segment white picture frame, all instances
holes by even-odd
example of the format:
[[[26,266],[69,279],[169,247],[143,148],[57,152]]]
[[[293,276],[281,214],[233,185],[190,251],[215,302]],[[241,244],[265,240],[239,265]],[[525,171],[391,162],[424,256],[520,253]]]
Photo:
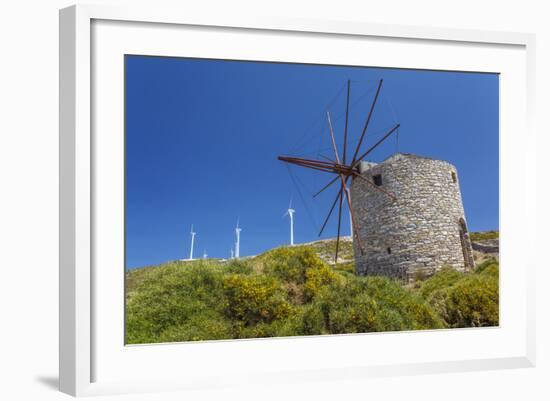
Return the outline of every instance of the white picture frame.
[[[105,297],[120,298],[120,286],[104,286],[107,275],[94,273],[94,264],[103,256],[94,254],[94,238],[101,238],[97,225],[100,213],[94,214],[98,152],[105,150],[93,140],[93,127],[101,123],[94,120],[94,68],[104,68],[94,58],[106,43],[100,38],[94,42],[94,25],[107,27],[99,36],[117,31],[117,40],[113,37],[111,51],[125,51],[117,45],[139,34],[138,29],[155,26],[140,45],[149,47],[147,51],[156,54],[154,47],[174,29],[189,27],[217,30],[223,35],[232,32],[260,33],[275,44],[280,39],[277,34],[295,35],[309,41],[313,38],[347,40],[382,40],[389,44],[400,41],[437,46],[443,51],[445,46],[454,46],[453,52],[490,48],[508,49],[518,68],[509,78],[522,95],[515,102],[520,105],[516,121],[501,117],[502,130],[510,132],[501,148],[501,200],[506,199],[500,217],[508,222],[502,236],[502,260],[517,261],[520,254],[535,255],[529,249],[533,243],[525,234],[523,239],[514,236],[514,229],[526,228],[522,232],[535,233],[534,174],[525,174],[535,170],[535,135],[533,130],[534,94],[534,34],[492,32],[391,25],[378,25],[355,21],[294,20],[290,18],[240,18],[225,16],[187,14],[185,9],[169,10],[150,8],[114,8],[106,6],[79,5],[60,10],[60,390],[75,396],[126,392],[205,388],[239,384],[239,379],[231,376],[222,366],[210,376],[199,368],[190,369],[185,379],[174,376],[161,380],[146,372],[139,380],[112,374],[103,381],[96,362],[97,354],[108,350],[97,328],[116,321],[116,315],[105,318],[100,305],[96,307],[98,285]],[[483,331],[446,331],[426,333],[356,335],[220,342],[205,342],[191,346],[180,345],[178,350],[194,356],[205,355],[207,359],[218,353],[237,358],[248,350],[266,359],[270,355],[296,352],[297,346],[311,356],[323,348],[331,365],[324,366],[313,358],[311,365],[297,363],[295,369],[285,370],[283,361],[273,363],[271,370],[261,366],[261,359],[247,361],[259,364],[252,369],[242,368],[244,384],[247,380],[270,383],[345,377],[361,378],[374,376],[535,366],[534,261],[527,255],[520,265],[521,272],[510,270],[501,277],[502,294],[518,301],[514,316],[521,318],[515,331],[505,318],[500,328]],[[435,344],[456,335],[458,341],[510,342],[510,353],[499,347],[487,352],[473,351],[462,358],[418,360],[411,354],[406,361],[381,357],[374,361],[349,360],[336,364],[338,347],[363,347],[366,341],[399,342],[404,350],[413,337],[425,344]],[[168,359],[177,345],[142,346],[125,353],[135,365],[140,359],[146,365]],[[448,69],[477,70],[474,61],[467,58],[460,64],[449,62]],[[507,181],[521,180],[523,191],[511,192]],[[508,155],[514,149],[521,162],[513,168]],[[446,69],[442,60],[440,66],[426,61],[424,67]],[[521,129],[522,135],[511,133],[510,126]],[[100,357],[103,365],[118,362]],[[514,208],[521,218],[510,218]],[[498,332],[510,334],[497,341]],[[511,309],[508,302],[501,302],[501,308]],[[131,34],[123,35],[119,31],[135,29]],[[506,294],[508,284],[518,286]],[[120,104],[115,97],[113,106],[117,111]],[[507,104],[503,104],[501,110],[511,111]],[[116,337],[113,343],[125,345]],[[491,72],[501,72],[498,66]],[[167,48],[158,53],[171,51]]]

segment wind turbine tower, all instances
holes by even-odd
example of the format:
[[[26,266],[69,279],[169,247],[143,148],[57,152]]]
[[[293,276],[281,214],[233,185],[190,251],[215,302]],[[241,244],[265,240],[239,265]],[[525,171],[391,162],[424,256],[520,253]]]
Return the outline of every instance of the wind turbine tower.
[[[290,219],[290,245],[293,246],[294,244],[294,225],[293,218],[295,211],[296,210],[292,209],[291,202],[292,201],[290,201],[288,210],[287,211],[284,216],[288,215]]]
[[[193,229],[193,224],[191,227],[191,233],[190,231],[191,237],[191,242],[190,253],[189,260],[193,260],[193,256],[194,240],[196,233]]]
[[[240,233],[242,230],[243,229],[239,228],[239,223],[237,220],[237,225],[235,229],[236,236],[235,251],[235,258],[237,258],[237,260],[240,256]]]

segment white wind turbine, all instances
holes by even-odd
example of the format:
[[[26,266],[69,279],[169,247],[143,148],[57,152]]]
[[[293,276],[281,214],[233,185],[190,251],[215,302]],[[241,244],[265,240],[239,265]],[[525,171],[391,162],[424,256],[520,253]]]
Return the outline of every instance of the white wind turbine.
[[[235,258],[237,258],[237,260],[240,256],[240,233],[242,230],[243,229],[239,228],[239,221],[237,221],[237,224],[235,230],[236,235],[235,252]]]
[[[283,217],[288,215],[290,218],[290,245],[293,246],[294,244],[294,223],[293,218],[295,211],[292,207],[291,205],[292,199],[289,204],[289,207]]]
[[[191,227],[191,233],[190,231],[191,237],[191,242],[190,253],[189,260],[193,260],[193,256],[194,240],[196,233],[193,229],[193,224]]]

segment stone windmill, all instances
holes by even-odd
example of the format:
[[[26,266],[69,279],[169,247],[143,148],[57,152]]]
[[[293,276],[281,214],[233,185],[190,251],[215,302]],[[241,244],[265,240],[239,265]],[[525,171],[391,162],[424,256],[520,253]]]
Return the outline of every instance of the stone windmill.
[[[335,257],[336,263],[338,258],[343,201],[347,203],[352,219],[356,273],[361,274],[373,274],[389,276],[408,280],[419,272],[429,274],[446,264],[461,271],[473,267],[472,250],[467,231],[456,168],[447,162],[398,152],[380,164],[363,161],[367,156],[394,133],[401,124],[396,124],[369,148],[361,152],[361,147],[373,115],[383,82],[380,80],[359,139],[350,158],[347,147],[351,81],[347,81],[347,91],[343,148],[341,155],[336,144],[330,113],[327,111],[327,121],[335,159],[319,160],[288,156],[278,156],[279,160],[335,176],[313,196],[319,195],[337,182],[339,186],[335,198],[323,223],[319,235],[323,232],[338,203],[338,224]]]

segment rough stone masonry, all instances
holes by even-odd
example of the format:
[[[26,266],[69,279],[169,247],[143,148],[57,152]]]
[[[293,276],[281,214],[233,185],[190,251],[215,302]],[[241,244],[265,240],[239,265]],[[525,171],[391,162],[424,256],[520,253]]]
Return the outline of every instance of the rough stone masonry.
[[[357,273],[364,275],[383,275],[410,281],[419,275],[429,275],[446,265],[461,271],[472,269],[474,264],[471,243],[468,234],[456,168],[448,162],[410,154],[397,153],[380,163],[362,162],[359,168],[362,176],[371,183],[359,178],[354,179],[351,186],[351,197],[357,229],[364,253],[358,248],[358,241],[354,241],[355,264]],[[375,188],[375,185],[397,196],[395,200]]]

